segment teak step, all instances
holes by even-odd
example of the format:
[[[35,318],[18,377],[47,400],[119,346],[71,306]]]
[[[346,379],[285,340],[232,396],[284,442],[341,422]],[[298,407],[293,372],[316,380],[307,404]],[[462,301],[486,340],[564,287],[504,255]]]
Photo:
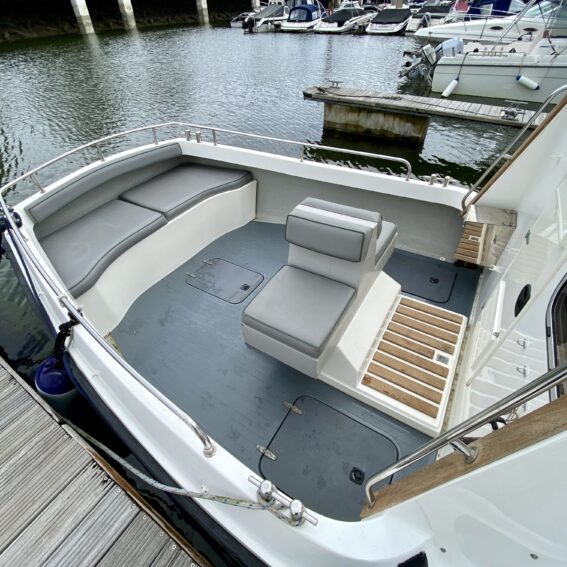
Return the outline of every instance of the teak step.
[[[481,223],[476,222],[466,221],[456,250],[454,255],[454,259],[474,264],[479,264],[481,260],[484,239],[486,232],[486,225]]]
[[[429,419],[433,429],[438,430],[442,421],[442,408],[445,409],[455,370],[458,351],[466,323],[466,318],[461,315],[409,297],[401,297],[379,340],[361,384],[381,396],[385,403],[392,411],[403,412],[404,405],[412,416],[422,415],[425,420]],[[390,404],[386,400],[393,400]]]

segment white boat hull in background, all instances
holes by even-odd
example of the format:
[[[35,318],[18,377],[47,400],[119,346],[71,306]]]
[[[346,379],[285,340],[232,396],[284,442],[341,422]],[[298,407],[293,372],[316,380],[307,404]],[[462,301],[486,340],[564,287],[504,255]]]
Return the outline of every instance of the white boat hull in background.
[[[409,18],[403,22],[392,24],[378,24],[370,23],[366,29],[366,33],[372,35],[395,35],[405,33],[407,27],[411,18]]]
[[[532,57],[516,54],[507,56],[505,61],[496,56],[486,57],[481,56],[477,58],[470,54],[466,58],[463,65],[463,53],[454,57],[444,57],[436,65],[433,77],[432,91],[442,93],[458,76],[458,84],[451,94],[516,100],[530,102],[543,102],[551,92],[567,83],[567,56],[559,57],[563,60],[550,66],[544,62],[537,63]],[[523,77],[536,83],[540,86],[535,90],[523,85],[529,81],[519,81],[517,77]]]
[[[320,21],[320,19],[314,21],[308,22],[289,22],[285,21],[281,24],[280,29],[281,32],[292,33],[304,33],[313,32],[314,28]]]

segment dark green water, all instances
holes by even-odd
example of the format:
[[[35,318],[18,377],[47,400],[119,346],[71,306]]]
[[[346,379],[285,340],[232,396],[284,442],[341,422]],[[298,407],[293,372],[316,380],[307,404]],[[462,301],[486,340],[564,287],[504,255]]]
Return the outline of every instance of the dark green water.
[[[473,182],[514,133],[500,127],[440,119],[432,120],[426,140],[420,149],[342,139],[322,133],[322,105],[303,100],[302,89],[331,79],[343,81],[345,86],[407,93],[411,87],[399,84],[398,74],[404,50],[416,48],[414,39],[399,37],[343,36],[270,34],[244,35],[240,30],[220,29],[176,28],[132,34],[124,33],[39,40],[0,46],[0,185],[45,161],[90,140],[133,127],[172,120],[189,121],[301,141],[331,144],[405,157],[411,161],[415,174],[421,177],[435,173],[449,175],[465,183]],[[0,263],[0,352],[22,374],[30,376],[38,362],[50,352],[51,344],[43,324],[32,309],[6,259]],[[31,193],[31,186],[20,186],[9,197],[14,203]],[[83,161],[75,158],[51,171],[56,174],[73,169]],[[289,153],[289,148],[263,143],[256,148]],[[349,158],[344,161],[358,167],[381,167],[375,164]],[[49,181],[50,175],[42,175],[42,182]]]

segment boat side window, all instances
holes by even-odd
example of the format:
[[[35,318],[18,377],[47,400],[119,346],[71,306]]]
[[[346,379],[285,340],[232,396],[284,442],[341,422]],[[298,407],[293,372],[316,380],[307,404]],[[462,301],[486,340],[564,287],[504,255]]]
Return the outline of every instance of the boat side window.
[[[550,361],[550,366],[553,367],[567,363],[567,278],[565,278],[556,292],[553,298],[548,313],[548,318],[552,319],[548,322],[548,328],[550,328],[551,334],[552,357]]]

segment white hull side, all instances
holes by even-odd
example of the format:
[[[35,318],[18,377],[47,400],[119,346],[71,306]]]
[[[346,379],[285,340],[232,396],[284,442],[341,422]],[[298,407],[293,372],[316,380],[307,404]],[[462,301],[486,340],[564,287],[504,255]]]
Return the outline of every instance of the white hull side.
[[[505,18],[495,18],[487,20],[477,20],[470,22],[461,22],[438,25],[420,29],[415,32],[414,37],[424,42],[441,42],[449,39],[460,38],[466,41],[478,41],[482,43],[494,43],[500,39],[500,43],[510,43],[517,40],[521,35],[529,33],[534,37],[545,29],[544,21],[540,18],[526,18],[515,23],[505,37],[501,38],[503,32],[513,23],[513,18],[507,17]]]
[[[402,34],[406,29],[409,22],[409,19],[403,22],[394,24],[369,24],[366,30],[366,33],[372,35],[389,35]]]
[[[293,33],[305,33],[312,32],[314,28],[320,21],[320,19],[310,22],[303,22],[297,23],[287,22],[283,22],[280,27],[280,32]]]
[[[492,64],[472,62],[468,58],[461,68],[462,56],[440,61],[435,68],[432,86],[432,92],[442,92],[458,76],[460,81],[452,94],[505,99],[511,99],[532,102],[542,102],[557,88],[567,83],[567,61],[552,67],[542,64],[529,64],[529,57],[525,57],[521,75],[537,82],[540,86],[538,90],[532,90],[521,85],[516,79],[521,62],[521,55],[507,62],[502,61],[494,62],[494,57],[490,58]]]
[[[326,22],[322,22],[314,28],[315,33],[339,34],[348,33],[354,31],[357,27],[362,25],[366,23],[376,15],[371,13],[370,15],[350,20],[340,27],[332,27],[324,24]]]

